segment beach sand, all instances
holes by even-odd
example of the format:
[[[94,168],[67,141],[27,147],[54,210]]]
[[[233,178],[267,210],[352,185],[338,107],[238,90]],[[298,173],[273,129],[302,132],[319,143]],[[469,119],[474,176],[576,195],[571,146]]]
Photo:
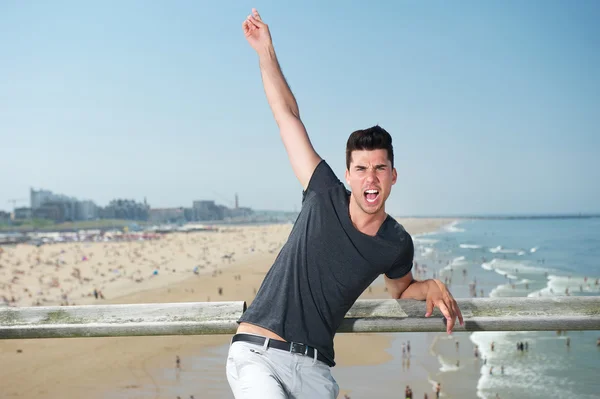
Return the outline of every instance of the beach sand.
[[[217,232],[173,233],[156,240],[125,243],[64,243],[40,246],[24,245],[5,248],[0,260],[0,296],[19,306],[71,304],[189,302],[244,300],[250,303],[291,229],[291,224],[262,226],[230,226]],[[225,355],[230,336],[188,336],[14,340],[0,340],[0,397],[68,398],[73,397],[99,398],[120,397],[185,398],[230,397],[224,374]],[[410,363],[401,357],[397,334],[338,334],[335,339],[337,365],[333,372],[342,389],[340,396],[347,393],[352,397],[360,385],[364,389],[386,375],[382,372],[366,379],[382,365],[398,362],[398,372],[392,377],[399,390],[395,396],[401,396],[405,385],[412,385],[416,398],[426,391],[434,398],[427,375],[437,361],[428,354],[436,335],[420,333],[402,334],[402,340],[411,340],[412,350]],[[451,222],[449,219],[398,219],[412,235],[433,231]],[[389,298],[380,282],[363,294],[362,298]],[[182,358],[182,370],[175,371],[175,355]],[[94,289],[100,290],[105,299],[96,299],[93,294]],[[192,271],[197,266],[198,275]]]

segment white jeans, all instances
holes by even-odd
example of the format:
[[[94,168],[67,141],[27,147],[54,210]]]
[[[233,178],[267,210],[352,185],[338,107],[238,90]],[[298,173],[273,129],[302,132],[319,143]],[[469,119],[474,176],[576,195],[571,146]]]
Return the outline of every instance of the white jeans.
[[[293,354],[279,349],[269,348],[246,342],[237,341],[230,345],[226,368],[227,379],[236,399],[307,398],[314,399],[327,398],[336,399],[340,388],[331,374],[330,367],[321,361],[299,354]]]

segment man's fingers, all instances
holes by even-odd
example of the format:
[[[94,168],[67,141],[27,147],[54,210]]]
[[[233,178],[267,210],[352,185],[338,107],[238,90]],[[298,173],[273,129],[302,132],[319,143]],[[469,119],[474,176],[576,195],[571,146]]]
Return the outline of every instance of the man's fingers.
[[[252,15],[250,15],[248,19],[257,27],[264,27],[265,25],[263,22]]]
[[[464,324],[464,320],[462,314],[458,305],[454,299],[453,302],[455,309],[455,313],[458,317],[461,326],[465,325]]]
[[[250,21],[247,20],[242,23],[244,35],[248,37],[249,36],[257,29]]]
[[[434,306],[433,301],[429,300],[426,300],[426,312],[425,317],[430,317],[433,311]]]
[[[452,313],[449,309],[447,305],[442,301],[438,302],[438,306],[443,315],[445,316],[447,320],[447,325],[446,323],[448,333],[452,333],[451,332],[454,326],[455,321],[455,317],[453,317]]]
[[[250,26],[250,27],[254,29],[254,28],[258,28],[259,21],[258,21],[251,15],[249,15],[246,20],[245,22],[247,22]]]
[[[252,15],[258,20],[262,22],[262,18],[260,16],[258,12],[254,7],[252,10]]]

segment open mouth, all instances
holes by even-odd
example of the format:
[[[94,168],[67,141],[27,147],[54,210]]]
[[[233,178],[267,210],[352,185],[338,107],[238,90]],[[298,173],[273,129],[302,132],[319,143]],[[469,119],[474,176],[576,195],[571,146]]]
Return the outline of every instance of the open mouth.
[[[367,202],[372,203],[376,202],[379,196],[379,191],[374,189],[364,190],[364,195]]]

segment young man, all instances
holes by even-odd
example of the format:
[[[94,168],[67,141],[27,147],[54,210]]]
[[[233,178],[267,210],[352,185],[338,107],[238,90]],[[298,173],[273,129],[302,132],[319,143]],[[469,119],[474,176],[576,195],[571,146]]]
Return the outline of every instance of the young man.
[[[436,305],[447,318],[447,332],[451,332],[457,316],[462,324],[462,317],[455,301],[444,285],[438,280],[414,281],[411,272],[414,250],[411,237],[400,224],[385,213],[385,203],[396,180],[391,136],[379,126],[353,132],[347,141],[345,178],[352,191],[348,192],[325,161],[315,152],[300,117],[296,101],[279,67],[268,28],[254,8],[243,24],[243,30],[249,43],[258,54],[265,92],[279,129],[294,172],[303,187],[302,209],[289,237],[266,276],[252,304],[239,320],[240,325],[230,347],[227,363],[227,378],[236,398],[336,398],[339,390],[330,370],[334,365],[333,338],[345,315],[363,291],[381,274],[385,274],[387,287],[393,298],[409,298],[427,301],[427,317]]]

